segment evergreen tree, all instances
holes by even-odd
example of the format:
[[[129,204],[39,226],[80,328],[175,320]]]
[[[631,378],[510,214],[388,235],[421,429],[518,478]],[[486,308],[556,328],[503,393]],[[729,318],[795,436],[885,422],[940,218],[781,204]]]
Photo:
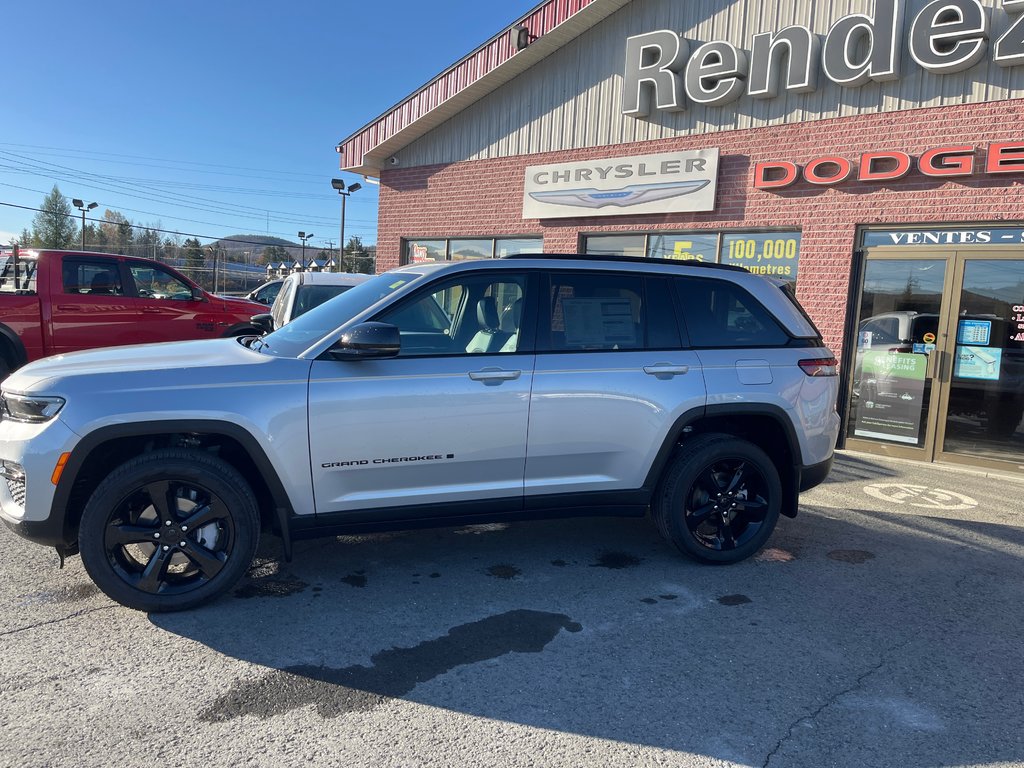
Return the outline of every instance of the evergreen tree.
[[[39,211],[32,220],[32,245],[38,247],[65,249],[74,247],[79,233],[74,220],[74,215],[70,205],[55,184],[50,193],[44,198]]]
[[[205,264],[205,260],[202,247],[198,239],[194,238],[187,238],[184,242],[182,248],[182,252],[184,259],[184,270],[192,279],[197,281]]]

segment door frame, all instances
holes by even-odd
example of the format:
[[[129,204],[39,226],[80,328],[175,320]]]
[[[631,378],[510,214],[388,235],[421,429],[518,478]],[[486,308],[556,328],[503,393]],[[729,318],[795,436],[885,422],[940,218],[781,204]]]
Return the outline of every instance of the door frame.
[[[1024,247],[1017,245],[970,245],[959,244],[921,246],[887,245],[864,248],[851,287],[851,332],[847,335],[848,354],[843,350],[849,366],[842,377],[845,385],[844,402],[843,447],[851,450],[919,461],[951,463],[1020,472],[1021,463],[948,452],[943,450],[958,326],[957,320],[966,263],[973,260],[1024,260]],[[848,434],[854,378],[856,371],[857,330],[862,307],[864,278],[869,261],[923,260],[946,260],[939,314],[940,320],[934,360],[929,363],[930,388],[923,445],[918,447],[861,438]]]

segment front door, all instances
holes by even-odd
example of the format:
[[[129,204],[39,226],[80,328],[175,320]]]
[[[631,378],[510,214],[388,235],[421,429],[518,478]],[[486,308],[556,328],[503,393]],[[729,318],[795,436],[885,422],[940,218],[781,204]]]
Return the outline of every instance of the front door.
[[[852,359],[847,434],[849,448],[926,460],[940,460],[1005,469],[1024,469],[1024,258],[1019,250],[938,250],[920,255],[897,249],[874,249],[867,254],[861,287],[854,355]]]
[[[449,516],[467,512],[465,502],[488,500],[487,511],[516,511],[522,508],[528,416],[534,369],[532,339],[520,332],[525,307],[530,307],[527,275],[506,270],[458,277],[428,287],[373,319],[398,326],[402,338],[399,357],[380,360],[346,361],[319,359],[312,364],[309,392],[309,432],[316,514],[344,513],[349,521],[374,519],[374,510],[390,507],[410,507],[410,516]]]

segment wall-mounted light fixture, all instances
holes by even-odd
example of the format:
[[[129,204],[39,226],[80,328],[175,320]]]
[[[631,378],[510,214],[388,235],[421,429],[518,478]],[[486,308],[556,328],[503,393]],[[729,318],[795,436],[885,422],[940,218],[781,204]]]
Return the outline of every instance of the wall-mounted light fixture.
[[[538,38],[530,33],[529,28],[524,24],[517,24],[512,29],[512,37],[517,51],[522,51],[532,42]]]

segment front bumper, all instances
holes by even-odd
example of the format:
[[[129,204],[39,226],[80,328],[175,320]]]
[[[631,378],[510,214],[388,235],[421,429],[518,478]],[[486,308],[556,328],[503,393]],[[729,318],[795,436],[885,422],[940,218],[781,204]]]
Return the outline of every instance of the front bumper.
[[[23,482],[8,477],[0,477],[0,519],[10,528],[20,535],[33,541],[51,546],[65,545],[63,511],[52,511],[55,487],[51,480],[54,470],[61,455],[71,451],[80,438],[58,418],[40,424],[26,424],[6,419],[0,422],[0,460],[20,466],[24,476]]]

